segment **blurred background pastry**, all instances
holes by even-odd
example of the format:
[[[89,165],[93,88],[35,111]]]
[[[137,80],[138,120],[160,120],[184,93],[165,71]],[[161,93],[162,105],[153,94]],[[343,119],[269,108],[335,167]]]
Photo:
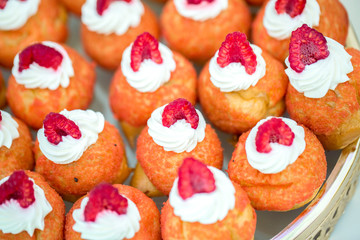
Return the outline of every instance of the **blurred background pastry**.
[[[251,22],[250,10],[244,0],[214,0],[210,1],[178,0],[172,0],[166,2],[160,17],[162,34],[169,47],[174,50],[179,52],[189,59],[198,63],[204,63],[212,57],[220,46],[227,34],[235,31],[239,31],[248,34]]]
[[[65,205],[63,201],[56,191],[49,186],[42,176],[37,173],[22,170],[0,175],[0,209],[1,213],[0,218],[0,239],[12,239],[33,240],[31,239],[46,240],[50,239],[57,240],[62,240],[64,227],[65,213]]]
[[[42,127],[42,123],[46,115],[51,112],[59,112],[64,109],[86,109],[90,104],[93,97],[93,93],[95,82],[95,65],[87,62],[83,57],[70,47],[52,42],[47,42],[36,43],[26,48],[15,57],[12,73],[8,81],[8,86],[6,95],[8,103],[14,115],[22,120],[28,125],[34,129],[38,129]]]
[[[119,67],[121,60],[123,51],[136,39],[136,37],[146,31],[152,34],[155,38],[159,38],[159,27],[157,22],[157,18],[151,9],[144,3],[139,0],[121,1],[116,1],[106,0],[102,1],[92,0],[87,0],[82,8],[81,23],[81,38],[84,50],[97,63],[104,68],[113,70]]]
[[[0,136],[1,134],[0,143],[0,174],[3,174],[17,170],[32,170],[34,167],[33,147],[33,143],[30,131],[27,125],[20,120],[11,116],[10,114],[0,109]]]
[[[35,42],[46,41],[64,42],[66,40],[68,31],[67,26],[67,14],[63,5],[56,0],[34,0],[16,1],[3,1],[0,7],[0,64],[8,69],[12,67],[15,55],[20,51],[29,45]]]
[[[339,0],[271,0],[264,4],[256,16],[252,26],[252,37],[253,43],[259,46],[263,49],[282,62],[283,62],[288,55],[288,49],[291,33],[303,24],[306,24],[321,32],[325,35],[335,40],[344,45],[348,33],[349,21],[346,10]]]
[[[81,9],[82,5],[87,1],[85,0],[59,0],[67,9],[78,16],[82,15],[81,14]]]

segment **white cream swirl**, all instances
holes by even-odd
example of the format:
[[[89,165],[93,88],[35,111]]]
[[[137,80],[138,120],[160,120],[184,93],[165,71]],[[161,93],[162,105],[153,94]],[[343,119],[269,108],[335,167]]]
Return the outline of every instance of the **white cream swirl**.
[[[214,174],[216,188],[213,192],[207,193],[197,193],[185,200],[179,195],[178,188],[178,177],[174,182],[169,197],[169,204],[173,207],[175,215],[180,217],[182,221],[189,222],[199,222],[202,224],[211,224],[224,219],[227,215],[229,210],[232,210],[235,206],[235,189],[229,178],[220,170],[210,166],[207,168]]]
[[[214,57],[210,61],[209,67],[210,79],[213,84],[223,92],[228,92],[244,90],[248,89],[251,86],[255,86],[260,79],[265,75],[266,71],[266,63],[264,59],[261,54],[262,50],[258,46],[250,44],[256,56],[257,63],[256,70],[253,74],[248,74],[244,66],[239,62],[234,62],[224,67],[220,67],[217,62],[218,54],[219,51],[217,51]]]
[[[185,0],[174,0],[174,3],[176,8],[180,15],[184,17],[192,19],[196,21],[204,21],[217,17],[223,10],[227,9],[228,5],[228,0],[214,0],[211,2],[203,1],[199,4],[190,4]]]
[[[6,5],[4,9],[0,9],[0,30],[8,31],[11,30],[16,30],[20,28],[25,25],[25,24],[29,18],[37,13],[39,4],[40,4],[40,0],[28,0],[24,1],[16,0],[9,0],[11,1],[6,1]]]
[[[89,30],[102,34],[108,35],[114,33],[117,35],[121,35],[125,33],[130,27],[137,27],[139,24],[142,16],[144,12],[144,7],[140,0],[132,0],[128,3],[124,1],[113,1],[106,10],[105,9],[102,15],[98,15],[96,4],[98,0],[87,0],[82,7],[81,21],[86,25]]]
[[[255,141],[258,129],[262,124],[275,117],[269,117],[259,121],[256,125],[250,132],[246,141],[245,146],[246,153],[249,164],[254,168],[265,174],[273,174],[278,173],[282,171],[289,165],[295,162],[297,159],[304,151],[306,146],[304,129],[291,119],[285,118],[281,118],[291,129],[295,136],[293,142],[291,146],[287,146],[277,143],[269,143],[272,149],[269,153],[261,153],[256,150],[256,141]]]
[[[266,6],[265,12],[263,20],[263,24],[267,32],[270,36],[279,40],[286,39],[290,37],[292,32],[293,31],[300,27],[304,24],[306,24],[310,27],[319,25],[321,11],[320,13],[320,7],[316,0],[307,0],[304,8],[302,13],[294,18],[290,17],[287,13],[278,14],[275,8],[275,4],[277,0],[270,0]]]
[[[141,92],[154,92],[165,83],[170,80],[171,73],[176,69],[176,64],[173,58],[172,51],[168,47],[161,43],[159,43],[159,50],[163,61],[160,65],[156,63],[150,59],[146,59],[142,62],[138,71],[134,72],[131,66],[131,54],[132,44],[127,48],[125,50],[122,57],[121,65],[121,69],[129,85]]]
[[[164,108],[167,106],[165,105],[161,107],[154,110],[151,116],[147,122],[148,128],[149,126],[148,132],[156,144],[163,147],[165,151],[173,151],[177,153],[185,152],[191,152],[196,146],[198,142],[202,142],[205,137],[205,133],[206,123],[200,111],[196,110],[199,117],[198,127],[195,129],[192,128],[190,123],[183,119],[177,121],[172,125],[169,128],[162,125],[162,115]]]
[[[341,44],[330,38],[326,37],[328,48],[330,53],[328,57],[320,60],[310,65],[306,65],[304,70],[300,73],[293,70],[290,66],[289,58],[286,58],[285,63],[288,68],[285,71],[291,84],[298,92],[303,93],[305,97],[312,98],[321,98],[325,96],[329,90],[334,90],[339,83],[343,83],[349,80],[347,74],[353,71],[353,67],[351,61],[351,55],[349,55]]]
[[[73,226],[73,230],[77,232],[81,233],[81,238],[87,240],[130,239],[139,231],[140,227],[140,223],[141,217],[139,212],[135,204],[131,200],[127,198],[128,202],[128,206],[126,214],[120,215],[113,211],[108,210],[104,210],[98,214],[94,222],[85,221],[84,212],[86,206],[90,198],[86,197],[81,201],[81,207],[73,211],[73,219],[75,220],[75,224]]]
[[[13,140],[19,137],[18,126],[19,126],[17,122],[13,119],[9,113],[0,110],[2,119],[0,122],[0,147],[3,146],[7,147],[10,150]]]
[[[4,233],[18,234],[23,231],[25,231],[32,237],[34,233],[35,229],[44,230],[44,218],[52,211],[52,207],[46,198],[43,190],[37,185],[35,183],[33,179],[29,178],[33,183],[35,200],[34,203],[26,208],[21,207],[17,200],[12,199],[7,201],[0,205],[0,230]],[[0,180],[0,185],[7,181],[10,177],[6,177]]]
[[[70,83],[70,78],[74,76],[74,71],[71,60],[65,49],[58,43],[47,41],[40,43],[52,48],[59,52],[63,57],[62,61],[60,65],[57,69],[43,67],[35,62],[31,63],[28,69],[25,69],[20,72],[19,69],[19,52],[15,57],[14,61],[14,65],[12,69],[12,73],[17,83],[23,85],[29,89],[33,89],[37,88],[55,90],[60,86],[64,88],[68,87]]]
[[[44,132],[44,128],[39,129],[37,136],[39,142],[39,146],[42,153],[50,160],[57,164],[68,164],[72,162],[76,161],[82,156],[86,149],[96,142],[98,138],[98,134],[102,132],[104,128],[105,120],[103,114],[99,112],[95,112],[91,110],[74,110],[70,111],[64,110],[59,113],[73,121],[79,128],[81,133],[81,137],[77,140],[69,135],[62,137],[62,141],[56,145],[49,142],[46,137]]]

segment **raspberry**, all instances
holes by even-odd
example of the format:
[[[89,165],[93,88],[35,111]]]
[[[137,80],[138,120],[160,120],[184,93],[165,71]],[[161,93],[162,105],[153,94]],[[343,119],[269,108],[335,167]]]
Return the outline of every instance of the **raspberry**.
[[[35,201],[33,183],[25,173],[24,171],[16,171],[11,174],[11,175],[8,180],[1,185],[0,186],[0,204],[2,204],[7,201],[11,199],[17,200],[19,204],[22,208],[26,208],[33,204]]]
[[[44,133],[50,143],[52,143],[56,145],[59,144],[62,140],[62,136],[66,136],[69,135],[74,138],[78,140],[81,136],[81,133],[79,128],[73,121],[58,113],[51,112],[46,116],[44,122],[43,120],[44,129]]]
[[[2,112],[0,110],[0,123],[2,120]]]
[[[217,60],[218,65],[223,68],[233,62],[240,62],[244,66],[247,73],[252,75],[256,70],[257,63],[256,56],[249,44],[244,33],[234,32],[227,35],[225,40],[222,44],[219,50]]]
[[[255,141],[256,145],[256,150],[261,153],[269,153],[272,149],[269,143],[278,143],[287,146],[291,146],[293,142],[295,136],[291,129],[282,119],[278,118],[272,118],[259,126],[258,131],[256,135]]]
[[[165,107],[163,112],[162,115],[162,125],[169,128],[172,125],[178,120],[184,119],[190,124],[193,129],[196,129],[198,125],[199,121],[199,117],[193,105],[187,100],[183,98],[179,98],[170,103]]]
[[[35,62],[41,66],[47,68],[53,68],[55,71],[61,65],[63,57],[62,54],[53,48],[39,43],[30,46],[26,48],[20,53],[19,58],[19,72],[21,72],[25,69],[28,69],[30,65],[34,62]]]
[[[196,5],[203,3],[201,2],[206,2],[210,3],[214,1],[215,0],[187,0],[188,5],[189,4]]]
[[[321,33],[309,27],[305,23],[299,28],[292,32],[289,48],[289,58],[290,66],[295,72],[301,73],[305,69],[305,65],[311,65],[319,60],[327,58],[329,55],[329,53],[326,39]]]
[[[132,1],[130,0],[97,0],[97,4],[96,8],[97,12],[101,17],[103,13],[108,7],[109,7],[111,3],[118,1],[124,1],[128,3]]]
[[[213,192],[216,188],[215,184],[215,180],[212,172],[208,168],[205,164],[191,157],[185,158],[182,164],[179,169],[178,189],[180,197],[185,200],[190,197],[197,193],[208,193]]]
[[[161,55],[161,54],[158,48],[159,44],[156,38],[151,35],[150,33],[146,32],[144,32],[144,33],[138,36],[134,42],[132,46],[131,53],[131,64],[130,62],[131,67],[135,72],[139,70],[141,63],[146,59],[150,59],[156,63],[160,65],[163,61]]]
[[[84,211],[85,221],[90,221],[94,222],[96,220],[97,214],[104,210],[108,210],[113,211],[120,215],[126,214],[128,205],[127,199],[120,195],[117,189],[110,184],[104,183],[97,186],[90,192],[89,199]]]
[[[306,0],[277,0],[275,4],[275,8],[278,14],[281,14],[286,12],[291,18],[293,18],[299,15],[303,12],[304,9],[306,4]]]

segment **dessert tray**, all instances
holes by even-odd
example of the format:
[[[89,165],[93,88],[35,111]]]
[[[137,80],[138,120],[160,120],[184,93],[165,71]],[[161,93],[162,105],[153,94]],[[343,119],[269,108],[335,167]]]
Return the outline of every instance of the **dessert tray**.
[[[360,173],[360,155],[359,151],[360,145],[360,139],[341,151],[332,151],[326,153],[328,165],[328,176],[326,181],[314,200],[307,206],[299,209],[287,212],[275,212],[257,211],[257,228],[255,234],[255,239],[325,239],[329,237],[337,221],[342,214],[347,203],[352,196],[356,188],[357,180]],[[113,73],[97,67],[97,83],[95,91],[94,101],[90,107],[91,109],[102,112],[107,120],[121,129],[119,125],[112,115],[108,101],[108,89]],[[232,144],[232,135],[217,131],[219,137],[222,142],[222,146],[224,149],[224,169],[226,169],[234,148]],[[79,28],[79,22],[76,17],[70,16],[71,32],[68,43],[76,49],[85,55],[79,42],[79,33],[75,31]],[[136,159],[134,150],[126,142],[126,149],[128,161],[130,167],[135,167]],[[347,45],[359,49],[359,43],[352,28],[350,26]],[[167,198],[165,197],[153,198],[160,210]],[[72,205],[67,203],[68,210]],[[147,2],[150,6],[152,2]],[[155,5],[155,10],[159,7]]]
[[[328,175],[326,181],[313,201],[305,207],[295,210],[287,212],[275,212],[257,211],[257,226],[254,239],[328,239],[336,223],[342,214],[347,203],[351,198],[355,191],[358,178],[360,171],[360,139],[341,151],[336,151],[326,152],[328,167]],[[106,120],[115,125],[121,131],[119,124],[114,118],[109,106],[108,97],[109,87],[113,72],[96,67],[97,81],[95,89],[94,98],[89,108],[103,113]],[[80,42],[80,25],[79,18],[70,14],[69,21],[70,30],[67,44],[74,48],[86,57]],[[224,150],[224,170],[226,168],[234,148],[232,144],[232,136],[219,131],[217,131],[219,137],[222,143]],[[129,167],[135,167],[136,161],[135,152],[125,140],[126,146],[126,151]],[[350,27],[347,41],[347,45],[359,49],[359,43],[352,28]],[[154,199],[159,209],[163,206],[163,202],[168,198],[165,197],[159,197]],[[159,14],[161,5],[149,1],[145,1]],[[10,71],[3,71],[5,80],[9,77]],[[71,208],[72,204],[66,201],[67,211]]]

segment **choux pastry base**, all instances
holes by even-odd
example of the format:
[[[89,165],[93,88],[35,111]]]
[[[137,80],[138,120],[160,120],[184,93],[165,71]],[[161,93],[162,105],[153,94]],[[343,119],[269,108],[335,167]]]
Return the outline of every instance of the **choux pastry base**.
[[[344,123],[337,129],[329,135],[317,135],[318,138],[326,150],[333,150],[342,149],[356,140],[360,135],[360,110],[351,116],[351,117],[348,121]]]
[[[119,121],[119,123],[123,131],[123,132],[131,147],[131,148],[135,148],[136,143],[136,139],[137,137],[140,133],[144,127],[145,126],[135,127],[133,126],[124,121]]]
[[[158,197],[163,196],[165,195],[161,192],[154,186],[146,175],[143,169],[139,163],[138,162],[135,168],[134,173],[134,174],[131,180],[130,185],[138,189],[144,193],[149,197]]]
[[[128,177],[132,171],[133,169],[128,167],[126,155],[123,156],[122,165],[119,171],[119,175],[118,175],[113,183],[110,184],[119,184],[124,182]],[[84,195],[66,194],[60,194],[65,201],[68,201],[73,203],[83,196]]]

